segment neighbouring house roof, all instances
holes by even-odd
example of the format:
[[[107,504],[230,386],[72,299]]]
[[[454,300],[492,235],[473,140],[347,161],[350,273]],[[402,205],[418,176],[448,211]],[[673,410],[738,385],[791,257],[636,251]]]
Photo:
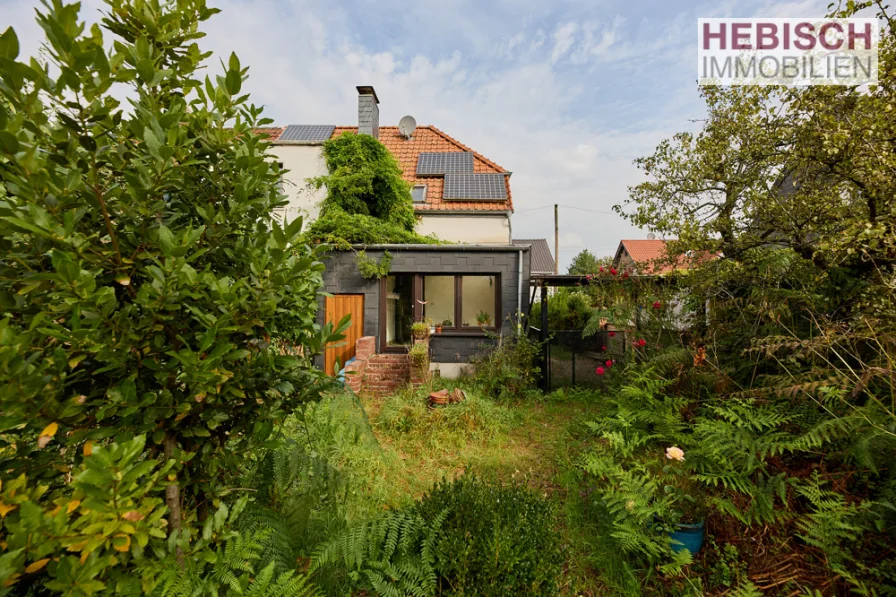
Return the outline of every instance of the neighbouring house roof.
[[[533,274],[554,274],[555,270],[555,262],[546,239],[513,239],[512,244],[518,246],[523,246],[527,245],[531,246],[530,253],[530,269]]]
[[[256,135],[265,136],[270,140],[274,140],[278,138],[282,133],[284,129],[283,127],[262,127],[253,129],[253,131]]]
[[[618,265],[623,255],[628,255],[641,271],[641,273],[666,274],[674,271],[687,270],[712,257],[708,254],[703,255],[696,258],[692,255],[680,255],[674,263],[670,263],[666,253],[667,241],[660,239],[628,239],[620,241],[613,262]]]
[[[403,178],[413,185],[426,185],[425,201],[414,204],[416,212],[438,211],[445,212],[467,212],[471,211],[500,213],[513,210],[510,186],[510,173],[494,162],[474,151],[434,126],[418,126],[409,140],[403,136],[397,126],[379,126],[379,139],[396,159],[403,172]],[[503,176],[506,190],[506,199],[481,201],[471,200],[452,200],[443,198],[445,176],[426,176],[417,174],[418,162],[421,153],[455,153],[458,152],[472,152],[474,174],[498,174]],[[275,145],[285,129],[281,127],[256,128],[256,133],[266,135]],[[358,126],[336,126],[333,130],[331,138],[335,138],[346,132],[357,133]]]

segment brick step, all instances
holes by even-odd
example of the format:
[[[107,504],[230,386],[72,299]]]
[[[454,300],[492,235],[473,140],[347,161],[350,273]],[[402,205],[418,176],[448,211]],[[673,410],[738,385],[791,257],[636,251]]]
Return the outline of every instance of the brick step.
[[[377,382],[385,382],[406,383],[411,379],[408,377],[399,378],[398,376],[387,374],[367,373],[364,378],[364,383]]]
[[[367,367],[366,373],[374,373],[382,375],[402,376],[406,377],[410,375],[410,370],[407,368],[403,369],[387,368]]]
[[[375,363],[382,362],[388,362],[392,363],[403,362],[407,362],[409,356],[405,354],[378,354],[370,357],[370,361]]]

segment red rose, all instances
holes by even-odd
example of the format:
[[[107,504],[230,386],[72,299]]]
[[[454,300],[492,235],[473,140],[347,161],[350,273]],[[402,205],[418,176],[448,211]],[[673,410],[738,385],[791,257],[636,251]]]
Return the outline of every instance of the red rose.
[[[604,268],[602,265],[599,269],[599,272],[602,273],[604,272]]]
[[[646,341],[643,338],[638,340],[638,345],[642,347],[646,345]]]
[[[602,375],[605,373],[605,369],[604,368],[599,366],[595,370],[597,375]]]
[[[624,272],[622,276],[623,278],[627,278],[629,277],[629,273],[628,272]]]
[[[606,346],[602,346],[602,351],[606,351],[607,349],[607,347]]]
[[[615,337],[615,331],[610,331],[609,333],[609,337]]]
[[[660,301],[655,301],[652,306],[653,306],[654,309],[660,309],[661,307],[662,306]]]
[[[605,362],[606,367],[608,368],[612,367],[613,363],[613,360],[610,359]]]
[[[611,275],[616,275],[618,273],[616,269],[614,268],[610,268],[610,271]]]

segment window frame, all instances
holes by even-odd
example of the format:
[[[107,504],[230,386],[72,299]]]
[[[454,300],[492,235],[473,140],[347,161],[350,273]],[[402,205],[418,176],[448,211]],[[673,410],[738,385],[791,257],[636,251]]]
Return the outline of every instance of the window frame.
[[[424,204],[427,202],[428,184],[414,184],[412,188],[412,203],[416,205],[417,204]],[[418,200],[413,199],[413,190],[418,188],[422,188],[422,199]]]
[[[435,272],[392,272],[380,279],[379,289],[380,293],[379,310],[379,338],[380,352],[407,352],[408,347],[401,345],[387,345],[385,341],[386,335],[386,296],[387,280],[388,276],[405,275],[413,275],[413,286],[412,299],[414,303],[414,321],[422,321],[424,316],[424,305],[420,302],[423,298],[423,281],[425,276],[448,276],[454,278],[454,289],[455,293],[453,327],[443,327],[442,336],[471,337],[486,337],[488,333],[494,333],[500,328],[501,316],[503,308],[501,286],[502,278],[499,272],[462,272]],[[472,325],[463,326],[462,312],[463,306],[463,277],[493,277],[495,282],[495,303],[491,326]],[[432,322],[434,326],[439,322]]]

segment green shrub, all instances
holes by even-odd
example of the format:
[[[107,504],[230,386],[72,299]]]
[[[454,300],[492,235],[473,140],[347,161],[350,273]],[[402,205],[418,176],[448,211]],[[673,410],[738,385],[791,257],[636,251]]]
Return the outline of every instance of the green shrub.
[[[556,582],[563,560],[554,526],[554,513],[549,502],[525,487],[488,482],[471,475],[467,475],[453,481],[440,483],[424,496],[417,509],[425,521],[441,521],[441,527],[433,546],[435,567],[439,577],[442,594],[491,597],[539,595],[554,596],[557,592]]]
[[[552,296],[548,300],[548,322],[550,331],[563,330],[582,330],[588,322],[593,311],[590,297],[583,291],[576,291],[565,288],[561,288]],[[533,316],[540,322],[541,302],[536,302],[532,309]]]
[[[233,54],[210,73],[203,62],[210,56],[198,47],[202,24],[217,12],[202,0],[183,2],[109,1],[100,23],[89,26],[79,19],[80,3],[46,2],[38,10],[38,22],[47,34],[39,56],[16,61],[20,46],[11,27],[0,38],[0,398],[0,476],[3,504],[1,585],[65,591],[71,595],[91,594],[135,579],[134,569],[147,561],[213,558],[231,532],[227,510],[233,511],[245,457],[268,444],[280,423],[301,404],[318,399],[327,382],[311,361],[325,344],[339,339],[332,327],[314,325],[323,269],[322,252],[301,243],[301,219],[280,227],[272,213],[287,202],[280,191],[281,173],[265,139],[252,131],[267,124],[242,88],[248,72]],[[233,583],[233,593],[252,590],[248,581]],[[283,355],[281,341],[298,349]],[[149,592],[156,577],[144,577]]]
[[[520,398],[535,387],[540,371],[536,364],[540,349],[539,344],[521,333],[510,337],[502,337],[495,340],[497,346],[493,346],[472,360],[473,371],[469,378],[482,392],[485,396],[503,400],[511,400]]]
[[[369,521],[356,524],[321,547],[315,556],[312,566],[317,575],[340,576],[346,580],[346,591],[363,590],[381,596],[404,596],[458,595],[488,597],[554,595],[563,559],[554,529],[554,516],[550,503],[523,486],[490,483],[472,476],[464,476],[454,481],[437,484],[417,505],[400,511],[389,512]]]

